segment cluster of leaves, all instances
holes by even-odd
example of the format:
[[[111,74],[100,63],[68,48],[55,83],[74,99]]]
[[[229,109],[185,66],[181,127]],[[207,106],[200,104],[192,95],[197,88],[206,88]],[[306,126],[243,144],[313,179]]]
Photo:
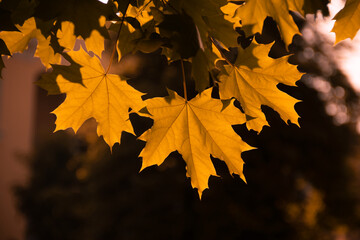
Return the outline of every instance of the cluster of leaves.
[[[303,0],[269,1],[248,0],[244,1],[210,0],[111,0],[104,4],[96,0],[68,0],[64,1],[48,0],[1,0],[0,5],[1,16],[0,35],[0,55],[9,55],[26,50],[30,40],[35,38],[38,42],[36,53],[45,67],[51,69],[37,83],[51,94],[66,94],[66,100],[53,112],[56,116],[56,130],[72,128],[76,132],[87,119],[94,118],[98,123],[97,132],[111,148],[116,143],[120,143],[122,131],[135,134],[129,118],[130,112],[154,119],[154,125],[138,138],[147,143],[139,156],[143,158],[142,169],[152,165],[160,165],[171,152],[178,151],[186,162],[187,172],[193,187],[198,189],[200,196],[207,187],[209,177],[216,174],[210,155],[225,162],[231,174],[238,174],[244,181],[242,152],[252,149],[233,129],[231,125],[246,124],[248,129],[260,132],[268,123],[261,109],[263,105],[273,108],[285,122],[297,124],[299,117],[293,106],[299,101],[278,89],[278,84],[294,86],[302,75],[295,66],[288,63],[288,56],[275,59],[268,57],[272,44],[259,44],[251,37],[261,33],[265,18],[274,18],[287,50],[295,34],[301,34],[291,14],[303,16],[307,13],[313,13],[320,9],[321,3]],[[179,62],[182,70],[183,92],[178,93],[169,89],[166,97],[154,97],[144,101],[144,94],[127,83],[125,76],[109,73],[112,62],[137,51],[148,53],[159,51],[167,57],[168,62]],[[348,0],[343,10],[335,17],[337,21],[334,28],[338,41],[349,37],[353,38],[360,26],[360,0]],[[114,35],[113,50],[106,68],[102,66],[104,47],[104,41]],[[190,99],[187,93],[189,82],[184,64],[191,64],[190,77],[195,83],[196,96]],[[238,46],[240,34],[250,41],[245,48]],[[75,52],[74,47],[77,39],[83,39],[86,45]],[[0,71],[4,64],[0,60]],[[66,64],[61,65],[62,58]]]

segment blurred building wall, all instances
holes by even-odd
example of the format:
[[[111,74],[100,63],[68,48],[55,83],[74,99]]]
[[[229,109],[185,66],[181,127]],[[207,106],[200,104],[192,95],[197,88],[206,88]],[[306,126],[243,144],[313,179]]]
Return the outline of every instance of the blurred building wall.
[[[16,209],[16,202],[13,194],[12,187],[16,184],[25,184],[28,176],[28,172],[23,161],[25,156],[30,152],[32,144],[34,128],[35,87],[34,82],[39,73],[44,70],[39,59],[32,57],[34,52],[35,47],[32,43],[28,50],[23,54],[16,54],[10,59],[3,58],[6,67],[3,69],[0,89],[0,240],[17,240],[24,239],[25,227],[25,222],[23,218]]]

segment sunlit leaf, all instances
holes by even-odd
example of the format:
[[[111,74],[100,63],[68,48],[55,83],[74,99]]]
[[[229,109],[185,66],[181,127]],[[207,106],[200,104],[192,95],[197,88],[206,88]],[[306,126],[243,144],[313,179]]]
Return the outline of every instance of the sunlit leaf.
[[[245,32],[246,35],[252,35],[256,33],[261,33],[263,28],[264,20],[268,17],[272,17],[279,26],[279,30],[284,41],[287,46],[291,44],[293,36],[300,33],[298,28],[289,12],[290,11],[298,11],[303,12],[302,7],[303,1],[289,0],[269,0],[265,1],[257,0],[246,0],[244,5],[241,5],[236,11],[234,17],[241,19],[242,23],[242,28]]]
[[[181,154],[187,165],[187,174],[191,179],[191,183],[193,187],[198,189],[199,195],[208,187],[208,180],[211,175],[216,175],[215,169],[210,158],[210,154],[215,157],[224,161],[227,165],[231,174],[237,174],[245,181],[243,173],[243,161],[241,157],[241,152],[253,149],[242,140],[231,127],[232,124],[241,124],[245,122],[245,115],[240,112],[232,103],[222,111],[223,103],[219,100],[211,98],[211,93],[212,89],[208,89],[189,101],[187,101],[172,91],[169,91],[170,96],[163,98],[154,98],[146,101],[148,110],[154,119],[154,123],[153,127],[142,135],[141,139],[147,141],[146,145],[140,155],[143,160],[142,169],[152,165],[160,165],[170,153],[177,150]]]
[[[29,43],[31,39],[37,39],[38,43],[37,50],[35,56],[40,57],[41,61],[47,68],[51,67],[50,63],[51,64],[55,64],[60,62],[60,54],[54,52],[53,48],[50,45],[50,36],[46,38],[42,35],[41,31],[36,27],[35,18],[31,18],[27,20],[22,26],[16,25],[19,31],[6,31],[0,32],[0,37],[6,44],[11,54],[18,52],[22,52],[27,49]]]
[[[57,75],[57,79],[51,79],[44,77],[38,84],[50,92],[54,92],[54,90],[59,89],[61,93],[66,93],[66,100],[57,108],[53,112],[56,116],[56,131],[69,128],[73,128],[75,133],[87,119],[94,118],[98,123],[97,132],[99,136],[102,135],[106,143],[111,147],[116,143],[120,143],[121,135],[123,131],[133,133],[133,129],[129,117],[129,107],[135,111],[139,110],[144,107],[144,103],[141,98],[142,93],[136,90],[129,85],[117,75],[106,73],[97,57],[90,57],[82,48],[78,51],[73,51],[68,53],[71,58],[77,63],[81,65],[80,72],[81,79],[76,80],[72,79],[70,81],[63,76],[74,78],[79,78],[79,74],[72,74],[72,66],[61,68],[68,73]]]
[[[238,57],[234,65],[225,65],[220,77],[219,87],[221,99],[228,99],[235,97],[240,103],[245,113],[256,118],[247,123],[247,127],[256,131],[260,132],[265,125],[268,125],[264,114],[261,110],[262,105],[269,106],[279,113],[282,119],[287,122],[288,120],[297,125],[299,117],[294,108],[298,100],[279,90],[277,86],[280,83],[291,86],[296,86],[295,82],[300,79],[302,75],[297,69],[295,65],[288,64],[288,56],[277,59],[270,58],[268,55],[272,44],[264,45],[260,45],[255,42],[245,49],[238,48]]]
[[[334,18],[334,20],[336,20],[335,24],[331,32],[335,32],[336,36],[336,43],[337,43],[347,38],[349,38],[353,39],[360,28],[360,0],[347,0],[345,6]]]
[[[77,38],[74,33],[75,25],[71,22],[65,21],[61,23],[61,28],[57,33],[59,44],[67,50],[73,50]],[[93,30],[88,38],[85,39],[85,43],[87,47],[88,50],[91,51],[100,57],[101,57],[101,55],[104,50],[104,38],[97,30]]]

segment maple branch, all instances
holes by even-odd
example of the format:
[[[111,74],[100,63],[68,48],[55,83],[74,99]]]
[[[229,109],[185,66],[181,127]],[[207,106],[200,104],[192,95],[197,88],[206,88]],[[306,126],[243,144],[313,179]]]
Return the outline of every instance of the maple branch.
[[[120,37],[120,33],[125,20],[126,14],[131,1],[132,0],[129,0],[124,12],[123,16],[122,17],[119,29],[117,33],[117,34],[114,47],[111,55],[109,64],[107,69],[105,73],[105,76],[109,71],[111,66],[114,58],[115,57],[116,49],[119,37]]]
[[[183,82],[184,96],[186,103],[188,99],[187,96],[186,80],[184,67],[183,60],[181,57],[181,62],[182,74]]]

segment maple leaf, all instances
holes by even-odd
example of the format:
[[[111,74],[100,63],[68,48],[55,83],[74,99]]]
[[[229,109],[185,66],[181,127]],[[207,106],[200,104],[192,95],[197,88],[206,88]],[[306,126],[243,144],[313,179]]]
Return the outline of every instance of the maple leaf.
[[[135,111],[139,110],[144,107],[144,103],[141,98],[142,93],[136,90],[129,85],[117,75],[106,73],[97,57],[90,57],[82,48],[78,51],[74,51],[67,53],[76,63],[81,65],[80,72],[81,79],[76,80],[72,79],[70,80],[63,77],[66,76],[69,78],[80,78],[73,66],[62,67],[59,71],[60,75],[53,79],[53,75],[49,73],[42,78],[37,84],[52,93],[57,92],[58,87],[61,93],[66,93],[66,100],[57,108],[53,112],[56,116],[56,131],[69,128],[73,128],[75,133],[83,123],[88,119],[93,117],[98,123],[97,132],[99,136],[102,135],[106,143],[111,147],[118,142],[120,143],[121,133],[124,131],[134,134],[132,126],[129,120],[129,108]]]
[[[146,146],[140,154],[143,160],[142,169],[152,165],[160,165],[170,153],[177,150],[183,157],[187,165],[187,174],[191,179],[191,183],[193,187],[198,189],[200,197],[202,193],[208,186],[208,180],[211,175],[217,175],[210,158],[210,154],[214,157],[218,158],[224,161],[227,165],[231,174],[237,174],[245,181],[243,173],[243,161],[241,157],[241,152],[253,149],[238,136],[230,125],[240,124],[244,123],[246,119],[245,115],[231,103],[222,111],[223,105],[220,100],[211,98],[212,87],[204,91],[189,101],[187,101],[176,93],[169,90],[169,96],[164,98],[155,98],[146,100],[148,110],[154,120],[154,124],[152,128],[143,134],[139,139],[147,141]]]
[[[335,32],[336,36],[336,40],[335,44],[347,38],[349,38],[353,39],[360,28],[360,0],[347,0],[345,5],[343,9],[335,15],[334,20],[336,20],[335,24],[331,32]]]
[[[225,65],[223,70],[219,77],[219,90],[221,99],[229,99],[234,97],[240,102],[245,114],[256,118],[254,120],[247,122],[247,127],[256,131],[261,132],[263,126],[268,125],[264,114],[261,110],[261,105],[269,106],[279,113],[282,119],[286,122],[289,120],[293,123],[298,124],[298,115],[293,106],[299,101],[294,98],[279,90],[276,86],[280,83],[292,86],[296,86],[296,82],[301,78],[302,74],[297,70],[296,66],[288,63],[288,56],[277,59],[270,58],[268,55],[272,44],[262,45],[253,42],[247,49],[238,48],[238,56],[234,65]]]
[[[39,0],[35,10],[35,16],[45,21],[56,19],[59,24],[65,21],[72,22],[75,27],[74,32],[76,36],[80,36],[84,39],[88,39],[93,31],[93,30],[97,30],[103,37],[108,38],[108,33],[101,21],[99,22],[100,17],[104,17],[107,19],[116,19],[117,17],[115,13],[116,8],[112,0],[105,4],[97,0],[64,0],[60,1],[50,0]]]
[[[302,9],[303,1],[291,0],[269,0],[265,1],[259,0],[246,0],[244,5],[239,6],[235,13],[234,17],[241,19],[242,23],[242,28],[247,36],[252,35],[256,33],[261,33],[263,27],[264,21],[267,17],[272,17],[279,26],[279,30],[287,48],[291,44],[293,36],[296,34],[300,34],[299,30],[293,19],[289,13],[289,11],[296,11],[302,13],[304,13]]]
[[[39,29],[37,29],[36,23],[33,17],[26,20],[22,26],[16,25],[19,31],[4,31],[0,32],[0,37],[6,44],[11,54],[18,52],[22,52],[27,49],[29,43],[31,39],[37,39],[38,43],[37,49],[35,55],[39,57],[44,66],[48,68],[52,66],[49,64],[55,64],[60,62],[60,54],[54,52],[53,48],[50,45],[50,36],[46,38],[44,37]]]
[[[57,33],[59,44],[67,50],[73,50],[75,43],[77,38],[74,33],[75,27],[73,23],[68,21],[65,21],[61,23],[61,28]],[[86,44],[88,50],[91,51],[97,55],[97,56],[101,57],[101,55],[104,50],[104,37],[98,32],[99,31],[94,29],[88,38],[85,38],[85,46]],[[103,16],[99,18],[99,22],[100,22],[102,26],[104,26],[106,20]]]

